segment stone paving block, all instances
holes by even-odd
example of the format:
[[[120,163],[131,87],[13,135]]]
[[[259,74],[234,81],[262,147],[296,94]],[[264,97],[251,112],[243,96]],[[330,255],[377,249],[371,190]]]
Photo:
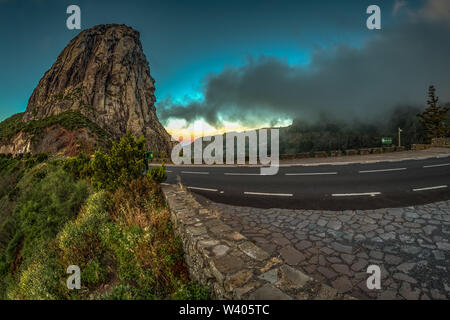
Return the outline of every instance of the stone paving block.
[[[283,292],[281,290],[270,284],[267,284],[256,290],[253,294],[250,295],[250,299],[255,300],[293,300],[290,296]]]
[[[345,293],[349,291],[353,288],[353,286],[350,280],[345,276],[341,276],[332,282],[334,288],[336,288],[339,293]]]
[[[418,282],[415,279],[403,273],[395,273],[393,276],[394,279],[405,281],[409,283],[415,284]]]
[[[279,268],[280,279],[278,283],[279,286],[285,289],[299,289],[304,287],[307,283],[313,279],[302,272],[287,265],[284,265]]]
[[[217,256],[222,256],[226,254],[230,249],[228,246],[224,245],[217,245],[212,249],[213,253]]]
[[[399,258],[401,257],[390,254],[386,254],[385,256],[385,260],[388,264],[393,265],[397,265],[402,262],[402,258]]]
[[[413,263],[403,263],[397,266],[397,269],[402,272],[404,273],[408,273],[415,267],[417,263],[411,262]]]
[[[343,253],[351,254],[352,252],[352,247],[347,245],[345,245],[335,242],[336,243],[332,243],[332,248],[337,251]]]
[[[227,276],[224,282],[224,286],[225,290],[230,292],[234,290],[234,288],[239,287],[241,287],[251,279],[253,275],[253,271],[246,269],[242,270],[241,270],[233,275]]]
[[[343,261],[349,265],[354,261],[355,257],[354,255],[348,254],[343,253],[343,254],[340,255]]]
[[[382,291],[378,297],[377,299],[380,300],[395,300],[397,297],[397,295],[396,291],[392,290],[382,290]]]
[[[335,278],[338,274],[329,268],[320,266],[320,267],[317,268],[317,271],[321,273],[323,275],[329,280]]]
[[[258,247],[254,244],[248,241],[246,241],[238,246],[242,251],[250,257],[259,261],[261,261],[269,258],[269,257],[268,253]]]
[[[280,246],[284,246],[290,244],[291,242],[283,236],[279,236],[277,237],[273,237],[273,242],[276,244]]]
[[[420,295],[420,290],[417,289],[413,290],[411,286],[408,282],[403,282],[402,285],[399,290],[399,294],[403,297],[408,300],[418,300],[418,299]]]
[[[322,285],[318,293],[314,299],[317,300],[332,300],[337,296],[338,292],[335,288],[326,285]]]
[[[277,268],[270,270],[264,273],[257,277],[263,280],[267,281],[271,283],[273,283],[277,282],[279,278],[278,275],[278,268]]]
[[[300,262],[306,259],[305,255],[300,252],[293,247],[291,246],[286,246],[279,251],[281,255],[286,262],[291,265],[296,265]]]
[[[234,288],[233,291],[233,296],[238,299],[248,298],[245,295],[249,292],[258,287],[262,284],[261,283],[257,281],[252,281],[239,288]]]
[[[359,271],[366,267],[368,265],[368,261],[364,259],[358,259],[351,267],[352,270],[355,271]]]
[[[294,246],[299,250],[302,251],[306,249],[311,247],[312,245],[311,241],[303,240],[301,241]]]
[[[327,227],[332,229],[336,231],[341,229],[342,225],[343,224],[339,221],[329,221],[327,225]]]
[[[350,270],[348,266],[344,264],[332,264],[331,266],[338,274],[342,274],[349,275],[350,277],[351,273]]]

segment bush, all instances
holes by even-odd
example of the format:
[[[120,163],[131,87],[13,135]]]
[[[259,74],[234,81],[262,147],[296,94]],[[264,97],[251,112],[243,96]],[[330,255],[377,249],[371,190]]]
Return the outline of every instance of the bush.
[[[99,192],[89,197],[85,205],[76,219],[67,223],[58,235],[57,240],[58,247],[62,250],[62,257],[66,264],[75,264],[81,267],[87,265],[90,260],[100,258],[103,249],[100,246],[100,238],[99,233],[104,226],[109,220],[109,214],[107,210],[108,202],[105,192]]]
[[[98,189],[115,190],[125,182],[137,178],[143,174],[144,168],[145,138],[143,137],[136,140],[131,133],[127,133],[118,143],[114,142],[109,154],[102,153],[100,150],[96,151],[91,163],[92,184]]]
[[[78,155],[78,156],[70,158],[64,161],[63,168],[68,172],[76,179],[77,179],[88,176],[89,174],[90,157],[86,154],[82,152]]]
[[[89,192],[88,185],[82,181],[77,183],[60,168],[51,167],[44,178],[38,179],[33,178],[31,185],[22,190],[17,186],[9,194],[9,198],[17,199],[17,204],[12,213],[3,224],[0,229],[0,236],[6,243],[6,250],[0,250],[0,260],[4,265],[9,266],[12,273],[17,272],[21,268],[26,268],[34,260],[33,255],[37,249],[45,247],[47,243],[53,239],[65,223],[74,218],[87,197]]]
[[[174,295],[173,298],[177,300],[207,300],[211,299],[211,297],[209,289],[202,285],[194,282],[193,282],[182,286]]]
[[[148,172],[147,173],[148,178],[158,183],[160,183],[164,182],[167,178],[167,174],[166,172],[164,163],[163,162],[162,166],[156,166],[152,167],[150,171]]]
[[[19,300],[40,300],[44,299],[46,300],[67,299],[68,297],[65,282],[66,274],[64,268],[58,263],[57,259],[56,252],[45,248],[36,248],[36,252],[33,256],[33,260],[20,274],[16,282],[10,284],[6,294],[7,299]]]

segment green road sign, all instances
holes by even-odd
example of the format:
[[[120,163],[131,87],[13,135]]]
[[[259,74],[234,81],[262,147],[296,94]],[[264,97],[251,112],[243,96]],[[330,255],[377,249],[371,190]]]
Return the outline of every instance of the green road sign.
[[[388,145],[392,144],[392,138],[390,137],[382,137],[381,141],[383,145]]]
[[[151,151],[146,151],[145,153],[145,157],[148,159],[153,159],[154,157],[154,153]]]
[[[144,154],[144,158],[146,171],[148,171],[149,167],[149,164],[148,163],[150,158],[151,161],[154,157],[154,153],[151,151],[146,151]]]

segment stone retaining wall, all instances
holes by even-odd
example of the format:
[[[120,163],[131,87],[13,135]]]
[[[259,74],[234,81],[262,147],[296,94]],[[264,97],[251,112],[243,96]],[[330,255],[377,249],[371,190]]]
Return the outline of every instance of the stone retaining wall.
[[[432,147],[431,146],[430,144],[412,144],[411,148],[413,151],[424,150]]]
[[[289,266],[281,258],[272,257],[265,251],[221,221],[212,211],[204,207],[194,199],[194,197],[181,186],[170,185],[162,187],[170,209],[176,232],[182,241],[186,260],[191,278],[209,287],[215,299],[276,300],[307,299],[350,299],[350,297],[339,293],[333,288],[318,282],[296,269]]]
[[[398,151],[404,151],[406,150],[405,146],[399,147],[390,146],[392,147],[367,148],[342,150],[323,151],[303,152],[302,153],[290,154],[291,153],[280,154],[280,160],[289,160],[311,158],[325,158],[329,156],[332,157],[339,157],[343,155],[359,155],[378,154],[391,152]],[[433,145],[419,144],[413,144],[410,150],[423,150],[431,147]],[[435,146],[449,146],[449,138],[444,138],[439,140],[434,141]],[[153,163],[172,163],[171,158],[156,158],[156,157],[150,161]],[[248,156],[247,154],[245,160],[248,161]],[[192,157],[191,162],[194,163],[194,159]]]
[[[450,137],[446,137],[448,138],[433,138],[431,144],[435,147],[450,147]]]

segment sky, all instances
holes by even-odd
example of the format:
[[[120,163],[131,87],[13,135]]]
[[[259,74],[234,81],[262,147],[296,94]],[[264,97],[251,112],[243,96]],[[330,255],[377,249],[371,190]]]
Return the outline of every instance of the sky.
[[[52,66],[61,50],[82,30],[67,30],[66,25],[66,8],[73,3],[81,7],[81,26],[83,30],[98,24],[116,23],[128,25],[140,31],[143,48],[149,62],[151,75],[156,81],[156,109],[161,122],[172,134],[177,135],[192,130],[211,133],[279,125],[288,125],[294,118],[315,119],[322,113],[338,118],[353,118],[375,117],[399,104],[425,104],[427,85],[434,84],[442,101],[450,101],[450,35],[450,0],[428,0],[276,1],[259,0],[197,1],[168,0],[160,1],[126,1],[0,0],[0,36],[3,43],[0,52],[0,120],[25,110],[29,97],[43,75]],[[368,15],[365,8],[376,3],[381,9],[381,30],[370,30],[365,26]]]

